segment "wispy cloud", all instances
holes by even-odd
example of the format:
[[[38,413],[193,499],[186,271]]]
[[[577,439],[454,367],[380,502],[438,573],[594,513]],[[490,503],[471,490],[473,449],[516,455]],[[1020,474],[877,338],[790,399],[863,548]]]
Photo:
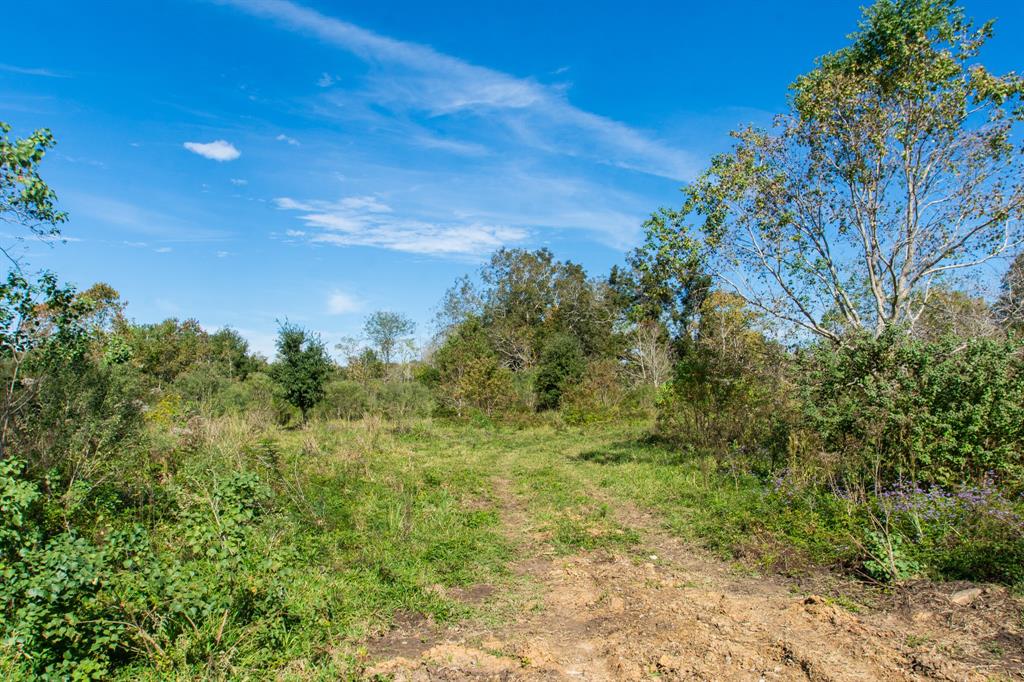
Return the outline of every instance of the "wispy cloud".
[[[184,148],[207,159],[223,162],[234,160],[240,157],[241,153],[234,145],[227,141],[220,139],[208,143],[188,142],[183,143]]]
[[[423,134],[417,136],[412,139],[413,143],[428,149],[434,149],[463,156],[475,157],[482,156],[489,154],[489,150],[486,146],[476,143],[439,137],[435,135],[427,134]]]
[[[89,165],[98,168],[107,168],[106,163],[98,160],[82,157],[65,155],[61,155],[61,158],[71,163]]]
[[[418,254],[461,257],[478,256],[510,243],[520,242],[527,237],[527,232],[520,228],[471,221],[433,222],[394,215],[392,208],[373,196],[347,197],[337,201],[298,201],[284,196],[274,201],[279,209],[299,212],[299,218],[308,228],[304,231],[288,230],[288,236],[305,239],[313,243],[341,246],[366,246]]]
[[[364,95],[380,106],[435,116],[472,115],[503,126],[523,143],[550,152],[589,159],[597,162],[678,180],[693,178],[699,163],[692,155],[625,124],[579,108],[569,102],[563,89],[476,65],[439,52],[430,47],[386,37],[287,0],[217,0],[251,14],[277,22],[282,27],[316,37],[358,56],[372,66]]]
[[[286,142],[288,144],[294,146],[299,146],[300,142],[296,139],[282,133],[282,134],[277,135],[275,139],[278,141]]]
[[[342,315],[357,312],[362,308],[362,304],[360,300],[352,295],[341,291],[335,290],[328,295],[327,302],[327,311],[333,315]]]
[[[25,75],[53,78],[69,78],[69,75],[53,71],[45,68],[23,67],[7,64],[0,64],[0,71]]]
[[[72,243],[85,241],[84,239],[63,234],[51,235],[44,234],[40,235],[34,234],[24,235],[2,232],[0,238],[11,240],[17,242],[37,242],[47,244]]]
[[[246,179],[236,178],[231,178],[230,181],[232,185],[239,186],[245,186],[249,183]]]
[[[331,74],[324,72],[317,81],[317,85],[322,88],[327,88],[331,86],[336,82],[336,78]]]
[[[159,212],[117,199],[90,194],[69,192],[61,195],[76,225],[81,221],[107,227],[119,228],[127,232],[165,242],[197,242],[223,240],[228,234],[222,230],[205,228],[196,219],[180,217]],[[147,247],[147,243],[137,238],[122,240],[124,245],[139,248]]]

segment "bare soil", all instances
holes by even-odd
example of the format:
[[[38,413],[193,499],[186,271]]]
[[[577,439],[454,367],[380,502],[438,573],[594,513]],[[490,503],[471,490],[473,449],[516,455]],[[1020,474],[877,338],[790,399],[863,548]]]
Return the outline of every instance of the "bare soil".
[[[855,600],[808,594],[808,586],[779,576],[764,577],[743,572],[663,532],[657,518],[629,506],[615,505],[617,521],[639,532],[641,543],[621,550],[604,549],[560,557],[554,556],[507,480],[496,480],[495,490],[505,525],[521,553],[515,568],[524,586],[516,599],[500,595],[487,585],[463,590],[469,603],[507,598],[506,618],[471,621],[445,628],[418,618],[398,619],[393,630],[366,644],[371,658],[366,678],[405,680],[856,680],[1024,680],[1024,638],[1019,603],[1002,588],[987,585],[964,596],[970,585],[922,583],[875,595],[870,606],[856,607],[864,593]]]

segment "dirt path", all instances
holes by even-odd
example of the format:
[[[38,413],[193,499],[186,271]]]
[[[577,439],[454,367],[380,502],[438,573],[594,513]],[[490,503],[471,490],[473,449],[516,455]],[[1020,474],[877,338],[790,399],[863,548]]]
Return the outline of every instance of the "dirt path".
[[[641,541],[631,549],[590,551],[563,557],[554,556],[511,480],[497,479],[494,488],[505,526],[521,552],[514,569],[532,585],[510,617],[496,626],[474,621],[449,629],[413,622],[402,624],[369,647],[378,661],[366,674],[401,680],[630,680],[659,679],[714,680],[962,680],[1024,679],[1024,668],[1004,659],[998,670],[971,660],[972,647],[1007,625],[985,619],[985,603],[1006,598],[997,589],[958,598],[970,602],[958,606],[945,597],[927,606],[856,614],[821,597],[798,594],[782,580],[745,576],[662,531],[656,518],[618,500],[615,507],[616,521],[639,532]]]

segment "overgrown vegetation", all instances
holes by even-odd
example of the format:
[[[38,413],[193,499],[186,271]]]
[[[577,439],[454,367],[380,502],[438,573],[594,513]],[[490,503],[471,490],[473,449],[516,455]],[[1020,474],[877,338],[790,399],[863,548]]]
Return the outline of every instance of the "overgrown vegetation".
[[[884,584],[919,576],[1024,584],[1024,387],[1020,222],[1024,217],[1021,78],[991,74],[975,61],[993,27],[974,28],[947,0],[878,0],[846,47],[794,83],[789,110],[772,130],[743,129],[734,147],[685,191],[682,209],[660,209],[645,225],[645,242],[604,278],[545,250],[502,249],[447,293],[427,348],[417,349],[411,320],[383,310],[368,317],[364,340],[346,339],[336,362],[315,332],[283,323],[274,360],[260,357],[233,330],[206,331],[195,321],[132,322],[116,290],[102,283],[79,293],[51,273],[29,274],[14,260],[0,289],[0,676],[27,679],[164,679],[177,676],[358,675],[360,640],[400,610],[454,619],[470,608],[444,595],[447,587],[502,579],[509,550],[493,498],[497,463],[509,468],[556,553],[632,544],[636,536],[610,519],[607,505],[630,500],[661,511],[677,532],[720,550],[786,569],[814,561]],[[37,168],[54,141],[48,130],[14,140],[0,123],[0,217],[37,237],[55,238],[65,217]],[[954,276],[998,257],[1016,255],[991,303]]]

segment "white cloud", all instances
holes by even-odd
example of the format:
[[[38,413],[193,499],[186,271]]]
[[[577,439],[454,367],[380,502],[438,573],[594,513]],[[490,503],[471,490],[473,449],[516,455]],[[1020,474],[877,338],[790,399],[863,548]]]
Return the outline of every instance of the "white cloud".
[[[489,151],[484,145],[476,143],[457,140],[446,139],[435,135],[424,134],[413,138],[413,142],[425,148],[443,151],[463,156],[476,157],[488,155]]]
[[[230,255],[231,254],[227,251],[221,250],[216,252],[216,254],[215,254],[217,258],[224,258]]]
[[[296,139],[282,133],[282,134],[277,135],[275,139],[278,141],[286,142],[288,144],[294,146],[299,146],[300,142]]]
[[[358,312],[362,306],[361,302],[355,297],[342,291],[334,291],[328,296],[327,303],[327,309],[330,314],[335,315],[340,315]]]
[[[310,34],[362,58],[372,66],[365,95],[376,105],[404,112],[423,112],[433,116],[460,114],[473,115],[500,126],[518,138],[519,142],[541,150],[679,180],[692,179],[699,167],[698,158],[623,123],[578,108],[568,101],[564,89],[471,64],[423,45],[391,39],[287,0],[220,0],[253,15],[270,19],[290,30]]]
[[[86,241],[84,239],[63,234],[50,235],[46,234],[37,235],[35,234],[26,236],[3,232],[0,237],[7,239],[18,241],[24,241],[26,240],[48,244],[65,243],[73,243]]]
[[[385,204],[375,197],[371,196],[356,196],[354,197],[346,197],[339,201],[339,206],[347,210],[356,211],[363,211],[371,213],[392,213],[391,207]]]
[[[231,178],[230,181],[233,185],[238,186],[244,186],[248,184],[248,182],[246,179],[236,178]]]
[[[4,71],[18,74],[54,78],[69,78],[68,75],[56,72],[46,68],[28,67],[23,67],[7,64],[0,64],[0,71]]]
[[[327,88],[334,84],[337,79],[331,74],[324,72],[317,81],[317,85],[322,88]]]
[[[98,168],[105,168],[108,166],[102,161],[81,157],[62,155],[62,158],[71,163],[89,165]]]
[[[527,237],[527,232],[521,228],[485,223],[469,219],[446,222],[439,222],[396,216],[390,207],[374,197],[345,197],[338,201],[299,201],[286,197],[276,198],[275,203],[279,209],[300,212],[299,218],[311,231],[288,230],[288,236],[306,238],[309,242],[342,246],[366,246],[419,254],[443,256],[476,256],[487,253],[507,244],[522,241]]]
[[[240,151],[229,142],[223,139],[207,143],[185,142],[184,147],[188,150],[205,158],[221,162],[230,161],[239,158],[241,154]]]
[[[173,251],[172,247],[168,247],[164,246],[165,247],[159,247],[153,250],[157,253],[169,253]]]

